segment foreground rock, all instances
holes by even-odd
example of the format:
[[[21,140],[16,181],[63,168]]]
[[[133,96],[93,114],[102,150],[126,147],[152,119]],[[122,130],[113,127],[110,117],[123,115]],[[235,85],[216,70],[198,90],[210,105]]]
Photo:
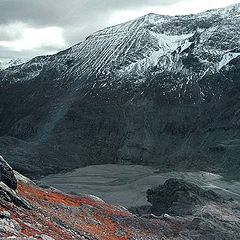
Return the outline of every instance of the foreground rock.
[[[10,165],[4,160],[2,156],[0,156],[0,204],[2,204],[8,202],[15,204],[17,206],[22,207],[27,209],[31,209],[31,207],[28,202],[23,199],[17,195],[17,194],[15,191],[17,187],[17,180],[14,174],[14,172]]]
[[[7,186],[2,180],[0,183],[0,239],[22,239],[63,240],[77,239],[82,240],[128,240],[147,239],[158,240],[159,238],[166,239],[169,234],[174,235],[175,230],[168,231],[171,229],[167,226],[163,227],[159,227],[158,223],[153,223],[148,220],[137,217],[129,213],[126,209],[109,205],[97,197],[84,195],[71,195],[65,194],[57,190],[49,188],[45,189],[38,187],[28,179],[16,173],[13,177],[17,180],[17,187],[16,191]],[[14,174],[13,170],[10,175]]]
[[[4,183],[9,187],[14,190],[16,190],[17,186],[17,181],[14,175],[13,170],[9,164],[5,161],[1,155],[0,156],[0,181]]]
[[[137,216],[130,213],[122,207],[117,207],[106,203],[97,197],[85,195],[75,195],[65,194],[53,188],[40,188],[28,179],[11,170],[9,173],[17,182],[17,190],[12,189],[2,181],[0,181],[0,239],[57,240],[158,240],[172,239],[171,240],[189,239],[200,240],[209,240],[213,239],[224,240],[236,240],[240,239],[239,230],[240,224],[239,204],[236,202],[225,202],[215,194],[179,180],[173,179],[169,180],[162,186],[148,191],[148,199],[152,202],[153,206],[150,211],[158,211],[142,216]],[[185,211],[180,211],[182,206]],[[176,215],[182,212],[182,216]],[[11,166],[4,164],[8,167],[4,171]],[[175,215],[172,214],[174,209]]]

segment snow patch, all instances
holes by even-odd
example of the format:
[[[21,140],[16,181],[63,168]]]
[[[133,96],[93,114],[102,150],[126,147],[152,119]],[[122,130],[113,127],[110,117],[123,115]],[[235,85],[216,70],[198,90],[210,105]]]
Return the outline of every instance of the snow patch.
[[[160,47],[162,52],[164,53],[171,52],[176,50],[179,48],[180,48],[180,52],[184,51],[187,48],[192,44],[189,40],[194,34],[175,35],[167,35],[163,34],[151,33],[158,41]]]
[[[149,67],[154,67],[158,65],[162,67],[163,69],[167,67],[171,67],[173,63],[172,57],[173,59],[172,53],[175,52],[179,54],[183,52],[185,50],[190,46],[191,46],[192,42],[188,40],[195,34],[174,35],[158,34],[150,31],[150,34],[157,40],[158,44],[159,50],[154,51],[148,56],[136,62],[132,63],[126,67],[121,69],[120,72],[123,74],[127,72],[127,73],[134,72],[140,75],[145,72],[145,70],[149,69]],[[134,83],[138,83],[142,80],[138,80],[138,81]]]
[[[228,64],[228,63],[239,56],[240,56],[240,53],[236,53],[228,52],[230,53],[226,53],[225,56],[224,54],[222,60],[219,62],[218,66],[218,70],[221,70],[221,68]]]
[[[0,70],[2,70],[6,69],[10,67],[14,67],[22,64],[28,61],[28,59],[24,59],[16,58],[17,59],[13,59],[9,61],[5,61],[5,62],[0,60]]]

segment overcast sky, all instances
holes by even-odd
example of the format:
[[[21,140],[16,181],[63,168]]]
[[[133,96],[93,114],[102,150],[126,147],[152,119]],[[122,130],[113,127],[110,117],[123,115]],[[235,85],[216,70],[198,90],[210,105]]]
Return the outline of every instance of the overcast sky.
[[[160,14],[177,15],[195,13],[207,10],[213,8],[223,7],[240,2],[240,0],[0,0],[0,61],[7,61],[10,59],[18,57],[23,58],[30,58],[37,55],[50,54],[57,52],[62,49],[66,48],[83,40],[91,33],[105,27],[130,20],[151,12]]]

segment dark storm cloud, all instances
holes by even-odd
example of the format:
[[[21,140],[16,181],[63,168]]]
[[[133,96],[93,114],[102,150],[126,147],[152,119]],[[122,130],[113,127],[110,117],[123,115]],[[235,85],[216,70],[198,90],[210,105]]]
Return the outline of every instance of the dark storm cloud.
[[[115,11],[141,8],[145,6],[156,6],[169,4],[181,1],[181,0],[137,0],[121,0],[123,1],[115,0],[68,0],[70,1],[62,0],[0,0],[0,24],[10,24],[16,22],[23,22],[35,27],[54,26],[58,26],[63,28],[65,37],[67,41],[67,43],[72,44],[80,40],[90,33],[98,29],[106,26],[106,21],[111,13]],[[1,39],[4,38],[4,34],[0,31]],[[6,38],[10,37],[6,34]]]
[[[17,51],[13,49],[9,50],[10,49],[6,48],[0,46],[0,61],[7,62],[11,59],[19,58],[24,59],[30,59],[33,57],[42,55],[43,53],[46,54],[50,54],[59,51],[59,49],[58,48],[50,47],[44,47],[35,49],[31,49],[27,50]]]
[[[146,6],[164,5],[179,2],[182,0],[120,0],[122,1],[116,0],[58,0],[0,0],[0,23],[8,23],[14,21],[21,21],[28,22],[41,25],[58,24],[63,25],[71,23],[76,21],[89,19],[95,15],[105,15],[109,12],[116,10],[134,8],[134,9]]]
[[[22,38],[24,34],[23,27],[14,28],[14,25],[21,24],[33,29],[43,29],[49,27],[57,27],[61,28],[63,37],[66,47],[68,47],[81,41],[92,33],[107,26],[112,24],[111,17],[116,13],[123,11],[132,11],[141,13],[143,9],[162,7],[167,7],[173,4],[181,3],[185,4],[183,8],[184,9],[192,2],[197,2],[197,0],[116,0],[0,0],[0,43],[5,41],[16,41]],[[15,57],[20,55],[33,56],[36,54],[45,54],[60,50],[54,45],[47,50],[44,44],[36,49],[19,52],[10,48],[4,48],[6,43],[0,45],[0,59],[4,57],[2,55]],[[114,23],[126,21],[124,19],[115,19]],[[208,3],[209,1],[205,0],[203,5]],[[60,49],[63,46],[57,45]],[[222,2],[225,0],[218,0]],[[195,7],[193,3],[192,8]]]

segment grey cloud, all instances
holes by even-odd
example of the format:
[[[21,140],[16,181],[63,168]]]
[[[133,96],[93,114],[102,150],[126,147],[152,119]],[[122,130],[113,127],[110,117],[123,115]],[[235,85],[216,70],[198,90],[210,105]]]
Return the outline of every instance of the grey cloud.
[[[8,23],[14,21],[22,21],[38,25],[47,25],[52,24],[59,25],[59,24],[63,25],[71,23],[78,21],[84,20],[95,17],[94,15],[102,14],[106,14],[110,11],[125,9],[139,8],[145,6],[151,6],[171,4],[172,3],[181,1],[183,0],[121,0],[123,1],[117,0],[68,0],[70,1],[62,0],[0,0],[0,23]]]
[[[16,29],[14,30],[16,31],[10,31],[8,27],[9,26],[0,25],[0,41],[9,41],[17,39],[21,37],[21,32]]]
[[[53,48],[47,47],[46,47],[39,49],[25,50],[21,51],[17,51],[6,48],[0,46],[0,60],[3,60],[1,61],[6,62],[10,60],[11,59],[19,58],[26,59],[30,59],[36,56],[44,55],[43,54],[43,53],[47,54],[48,53],[54,53],[59,51],[60,49]]]
[[[3,27],[16,22],[21,22],[29,25],[34,28],[54,26],[62,27],[64,36],[64,38],[68,47],[82,40],[90,34],[95,31],[105,27],[111,14],[119,10],[133,10],[144,8],[144,7],[165,5],[179,2],[185,0],[104,0],[30,0],[0,0],[0,41],[19,39],[19,32],[9,32]],[[0,58],[3,57],[4,52],[14,56],[15,53],[18,56],[22,54],[6,49],[3,53],[3,49],[0,49]],[[36,50],[41,54],[46,54],[46,49]],[[29,53],[23,52],[23,54],[30,55]],[[33,50],[31,55],[36,54]]]

